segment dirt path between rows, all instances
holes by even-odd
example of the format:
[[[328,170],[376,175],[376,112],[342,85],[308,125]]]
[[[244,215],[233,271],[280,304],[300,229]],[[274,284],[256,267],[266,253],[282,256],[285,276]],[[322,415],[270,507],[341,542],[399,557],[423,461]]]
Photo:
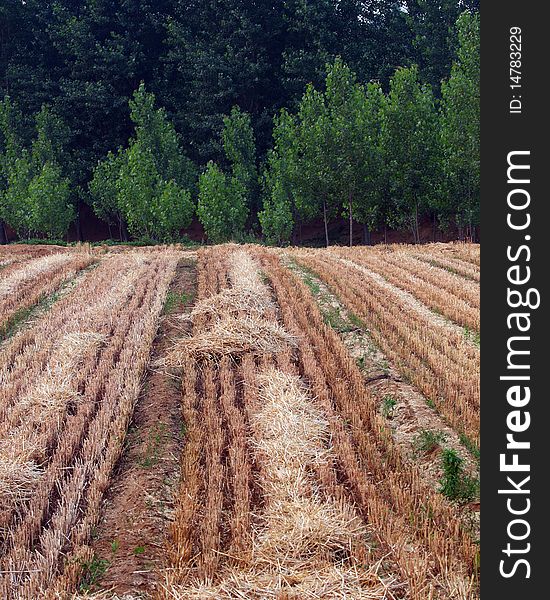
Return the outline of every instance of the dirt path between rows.
[[[126,439],[124,453],[112,478],[112,482],[103,504],[102,518],[96,530],[92,544],[95,555],[93,567],[84,577],[83,586],[91,591],[106,590],[141,598],[150,597],[161,583],[158,579],[164,565],[166,554],[166,545],[169,541],[169,527],[173,517],[174,496],[178,489],[179,465],[184,433],[181,415],[181,389],[179,380],[164,372],[150,367],[134,412],[133,420]],[[176,276],[168,292],[165,310],[152,350],[151,366],[171,348],[173,339],[184,334],[189,325],[175,317],[190,310],[195,298],[196,279],[195,262],[189,258],[183,258],[178,265]]]

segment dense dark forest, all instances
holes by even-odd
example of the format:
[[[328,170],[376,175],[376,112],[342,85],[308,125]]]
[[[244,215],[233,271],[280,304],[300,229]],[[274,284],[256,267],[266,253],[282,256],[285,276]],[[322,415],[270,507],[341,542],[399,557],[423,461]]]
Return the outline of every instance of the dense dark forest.
[[[0,200],[0,241],[5,241],[7,227],[21,238],[44,237],[62,239],[71,226],[80,238],[85,219],[100,219],[108,225],[111,238],[175,241],[198,219],[209,242],[260,237],[270,243],[296,243],[299,228],[316,220],[324,223],[324,241],[328,242],[330,220],[347,218],[352,240],[354,225],[361,224],[367,242],[373,230],[407,228],[418,242],[420,222],[429,219],[441,229],[452,227],[459,235],[475,239],[479,217],[479,39],[478,0],[365,0],[287,0],[279,2],[232,0],[25,0],[3,0],[0,10]]]

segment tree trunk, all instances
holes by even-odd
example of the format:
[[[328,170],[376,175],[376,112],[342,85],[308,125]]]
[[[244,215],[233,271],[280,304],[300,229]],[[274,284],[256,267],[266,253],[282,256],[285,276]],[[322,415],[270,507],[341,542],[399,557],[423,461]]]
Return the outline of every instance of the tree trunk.
[[[418,215],[418,207],[419,206],[415,205],[414,214],[414,243],[417,244],[420,242],[419,230]]]
[[[83,241],[81,222],[81,204],[80,199],[77,203],[76,229],[76,233],[77,241],[79,242]]]
[[[384,228],[384,243],[387,244],[387,226],[385,223]]]
[[[323,199],[323,214],[324,222],[325,238],[326,246],[328,249],[329,243],[327,216],[326,199]]]
[[[0,245],[4,245],[8,243],[7,234],[5,229],[5,225],[3,221],[4,220],[0,220]]]
[[[436,213],[433,214],[432,229],[432,241],[434,242],[438,241],[436,239],[436,228],[437,220]]]
[[[128,240],[128,233],[126,225],[122,218],[120,218],[119,221],[119,237],[120,241],[125,242],[129,241]]]
[[[369,226],[365,223],[363,227],[364,237],[364,241],[365,245],[371,245],[371,234]]]
[[[352,203],[352,198],[350,195],[349,200],[349,246],[352,247],[353,245],[353,224]]]

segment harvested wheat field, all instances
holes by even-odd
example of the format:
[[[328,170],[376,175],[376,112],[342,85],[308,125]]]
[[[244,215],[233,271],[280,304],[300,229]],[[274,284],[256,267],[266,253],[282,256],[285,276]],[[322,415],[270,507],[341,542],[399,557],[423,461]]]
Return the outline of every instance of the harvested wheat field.
[[[475,600],[479,594],[479,245],[453,244],[312,249],[225,245],[189,250],[175,246],[111,250],[86,247],[48,251],[3,248],[0,260],[0,598],[14,599],[147,598],[158,600],[227,599],[330,599]]]

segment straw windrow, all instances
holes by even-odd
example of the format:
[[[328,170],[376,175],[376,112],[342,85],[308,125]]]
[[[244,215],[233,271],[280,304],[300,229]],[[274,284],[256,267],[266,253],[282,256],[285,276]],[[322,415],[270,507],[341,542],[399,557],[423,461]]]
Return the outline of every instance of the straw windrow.
[[[248,383],[255,385],[256,395],[244,406],[249,425],[247,444],[258,472],[257,482],[263,493],[264,503],[256,509],[251,522],[251,553],[245,561],[229,559],[215,572],[215,580],[188,571],[182,583],[170,577],[163,598],[381,598],[398,588],[397,578],[379,575],[380,563],[363,564],[368,553],[369,530],[350,502],[341,493],[337,499],[324,487],[318,474],[333,469],[337,459],[332,450],[330,430],[326,416],[298,375],[273,367],[272,356],[295,347],[298,339],[277,323],[270,290],[260,277],[258,264],[242,249],[231,253],[227,260],[231,290],[249,291],[247,302],[255,300],[254,317],[241,315],[230,306],[223,314],[212,313],[194,337],[178,344],[181,364],[192,357],[205,365],[201,369],[206,384],[205,419],[209,424],[207,438],[216,435],[221,423],[216,424],[208,414],[212,407],[212,399],[208,392],[212,365],[208,359],[216,354],[242,356],[248,373],[251,367],[251,355],[260,354],[263,367]],[[202,317],[209,312],[203,308],[207,302],[220,306],[220,298],[229,298],[232,294],[223,290],[198,302],[200,308],[192,318]],[[230,404],[223,409],[234,424],[230,431],[234,441],[235,433],[243,433],[240,418]],[[221,362],[221,369],[227,382],[229,362]],[[235,331],[247,333],[236,344]],[[288,357],[280,360],[292,370]]]

